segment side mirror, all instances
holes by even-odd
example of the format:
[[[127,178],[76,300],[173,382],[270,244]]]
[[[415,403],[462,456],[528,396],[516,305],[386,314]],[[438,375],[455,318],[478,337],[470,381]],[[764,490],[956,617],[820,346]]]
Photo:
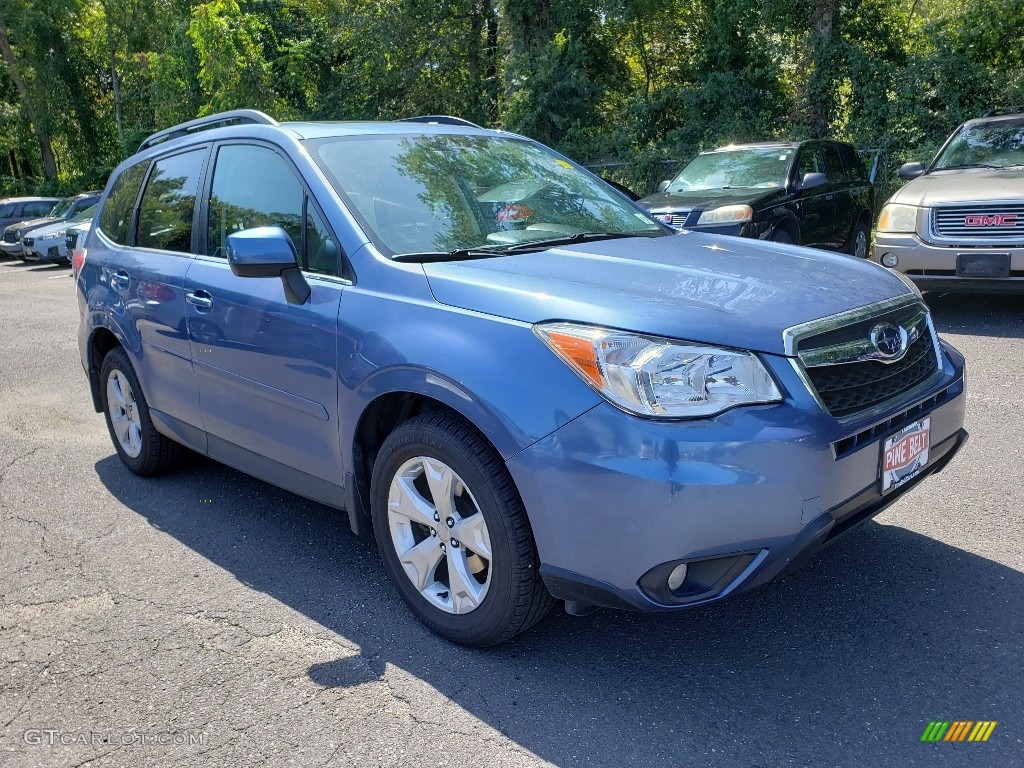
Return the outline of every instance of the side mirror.
[[[298,267],[295,248],[290,237],[281,227],[269,226],[248,229],[229,235],[227,239],[227,259],[232,272],[239,277],[281,277],[287,302],[295,304],[305,304],[312,291]]]
[[[670,180],[663,180],[658,184],[657,189],[658,192],[661,193],[666,191],[670,184]]]
[[[809,172],[804,175],[797,188],[802,191],[817,188],[829,184],[828,178],[825,173]]]
[[[925,168],[923,164],[919,162],[910,162],[902,165],[899,170],[898,174],[901,179],[908,181],[918,177],[924,174]]]

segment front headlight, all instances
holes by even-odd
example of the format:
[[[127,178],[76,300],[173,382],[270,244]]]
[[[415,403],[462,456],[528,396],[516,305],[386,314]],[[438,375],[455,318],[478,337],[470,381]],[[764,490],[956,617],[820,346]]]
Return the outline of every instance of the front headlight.
[[[62,238],[65,236],[65,231],[59,231],[57,232],[51,233],[44,235],[39,239],[43,240],[54,240]]]
[[[738,223],[749,221],[752,217],[753,209],[748,205],[730,205],[709,210],[702,212],[697,222],[696,226],[707,225],[716,225]]]
[[[918,207],[891,203],[884,206],[879,216],[877,227],[877,232],[898,233],[912,233],[916,231]]]
[[[585,381],[616,406],[635,415],[665,418],[703,417],[717,414],[736,405],[778,402],[782,400],[780,391],[760,360],[752,353],[681,342],[616,330],[569,323],[546,323],[534,326],[535,333]]]

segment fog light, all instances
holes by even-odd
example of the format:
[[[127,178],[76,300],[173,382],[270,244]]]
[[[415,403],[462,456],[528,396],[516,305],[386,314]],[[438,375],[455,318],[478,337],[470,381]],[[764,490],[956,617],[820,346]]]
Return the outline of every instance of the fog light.
[[[686,577],[688,568],[686,564],[684,563],[675,567],[668,576],[667,583],[670,590],[674,592],[680,589]]]
[[[898,264],[898,258],[896,254],[892,253],[885,253],[881,259],[881,263],[885,266],[889,268],[895,268]]]

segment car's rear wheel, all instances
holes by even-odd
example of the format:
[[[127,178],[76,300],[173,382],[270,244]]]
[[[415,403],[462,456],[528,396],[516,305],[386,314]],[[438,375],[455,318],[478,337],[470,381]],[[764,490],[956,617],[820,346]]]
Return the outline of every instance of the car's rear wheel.
[[[509,474],[495,451],[468,425],[445,412],[422,415],[403,423],[385,439],[374,465],[371,483],[371,506],[375,537],[387,574],[413,613],[436,634],[462,645],[485,647],[502,643],[542,619],[555,603],[541,581],[537,554],[525,509]]]
[[[868,254],[870,234],[868,225],[864,220],[860,220],[855,226],[850,239],[849,253],[857,258],[866,259]]]
[[[134,473],[141,476],[151,476],[161,474],[177,467],[186,455],[187,449],[161,434],[155,429],[143,391],[126,352],[120,346],[108,351],[101,367],[101,396],[106,421],[113,444],[123,463]]]

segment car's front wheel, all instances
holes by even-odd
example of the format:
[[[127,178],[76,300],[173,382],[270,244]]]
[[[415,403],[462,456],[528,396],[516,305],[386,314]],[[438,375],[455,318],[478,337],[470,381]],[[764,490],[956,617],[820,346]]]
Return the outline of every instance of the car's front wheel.
[[[371,507],[376,540],[387,574],[413,613],[436,634],[459,644],[481,647],[492,646],[507,640],[540,620],[555,603],[540,578],[538,559],[528,519],[520,497],[500,457],[472,428],[449,414],[440,412],[418,416],[402,424],[385,439],[374,464],[371,483]]]
[[[187,454],[187,449],[159,433],[154,426],[142,388],[126,352],[120,346],[108,351],[101,367],[101,394],[106,422],[114,446],[123,463],[134,473],[141,476],[151,476],[164,473],[178,466]]]

